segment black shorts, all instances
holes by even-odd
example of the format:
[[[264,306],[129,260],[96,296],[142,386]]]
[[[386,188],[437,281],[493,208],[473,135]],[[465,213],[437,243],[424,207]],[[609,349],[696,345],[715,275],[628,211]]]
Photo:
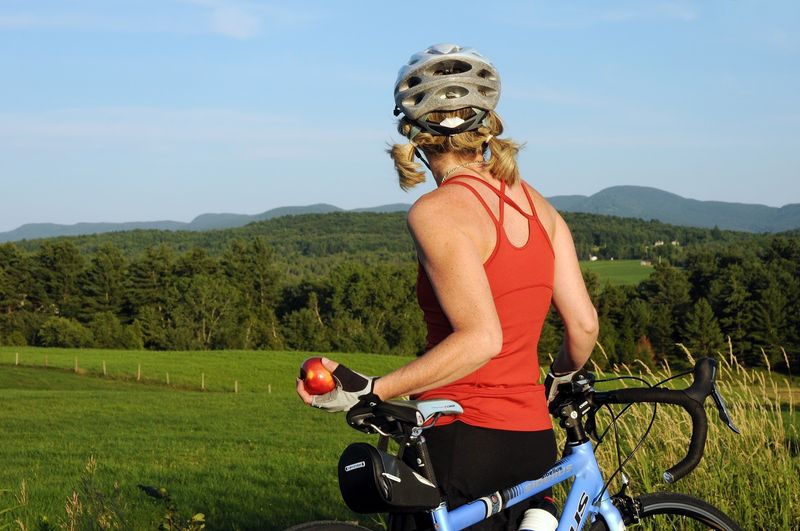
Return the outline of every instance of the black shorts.
[[[437,481],[446,498],[450,510],[481,497],[525,481],[540,478],[557,460],[557,450],[553,430],[526,432],[498,430],[471,426],[457,421],[444,426],[432,428],[424,433]],[[525,510],[530,507],[530,502],[522,502],[467,529],[474,531],[504,531],[517,529]],[[390,518],[389,531],[407,531],[431,528],[430,514],[424,513],[416,515],[395,515]],[[550,494],[549,488],[536,498]]]

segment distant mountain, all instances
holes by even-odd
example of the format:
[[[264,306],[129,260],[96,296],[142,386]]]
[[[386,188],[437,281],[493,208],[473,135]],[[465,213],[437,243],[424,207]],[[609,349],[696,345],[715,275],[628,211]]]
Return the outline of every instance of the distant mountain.
[[[734,203],[689,199],[654,188],[635,186],[614,186],[600,191],[591,196],[555,196],[548,199],[559,211],[578,212],[638,218],[648,220],[654,219],[668,224],[709,228],[718,227],[722,229],[752,232],[781,232],[800,228],[800,204],[789,204],[779,208],[755,204]]]
[[[343,211],[341,208],[327,204],[322,203],[306,206],[279,207],[256,215],[247,215],[226,213],[214,214],[203,214],[198,216],[180,230],[200,231],[240,227],[252,222],[265,220],[288,215],[317,214]]]
[[[189,223],[172,221],[109,223],[80,223],[72,225],[64,225],[45,223],[25,224],[14,230],[0,233],[0,243],[14,241],[65,236],[73,236],[145,229],[176,231],[202,231],[240,227],[253,222],[266,220],[281,216],[338,212],[344,210],[330,204],[315,204],[307,206],[280,207],[255,215],[247,215],[227,213],[212,213],[199,215]],[[360,210],[360,211],[383,212],[406,211],[410,205],[397,204],[380,206]]]
[[[10,241],[56,237],[61,236],[73,236],[100,233],[141,229],[171,230],[169,231],[184,230],[190,224],[174,221],[156,221],[150,222],[106,223],[80,223],[72,225],[64,225],[48,223],[39,223],[25,224],[14,230],[0,233],[0,243]]]
[[[777,208],[763,205],[689,199],[654,188],[635,186],[613,186],[590,196],[575,195],[555,196],[548,199],[560,211],[577,212],[654,220],[676,225],[707,228],[718,227],[722,229],[752,232],[780,232],[800,229],[800,204],[790,204]],[[24,225],[12,231],[0,233],[0,243],[4,242],[63,236],[72,236],[141,229],[201,231],[241,227],[250,223],[289,215],[318,214],[345,211],[333,205],[321,203],[307,206],[280,207],[255,215],[248,215],[228,213],[204,214],[198,216],[189,223],[172,221],[116,223],[80,223],[73,225],[64,225],[40,223]],[[351,212],[406,212],[411,206],[407,204],[398,203],[367,208],[352,209]]]

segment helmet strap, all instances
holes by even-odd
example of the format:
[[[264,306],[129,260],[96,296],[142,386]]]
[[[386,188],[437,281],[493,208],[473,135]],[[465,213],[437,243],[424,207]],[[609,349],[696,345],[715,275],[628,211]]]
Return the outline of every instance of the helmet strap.
[[[414,150],[415,155],[417,156],[428,169],[432,173],[433,173],[431,167],[429,163],[423,155],[418,148],[415,147]]]
[[[431,168],[429,163],[417,146],[413,139],[423,130],[418,126],[412,124],[408,136],[409,141],[414,147],[414,153],[422,162],[428,169],[428,170],[432,172]]]

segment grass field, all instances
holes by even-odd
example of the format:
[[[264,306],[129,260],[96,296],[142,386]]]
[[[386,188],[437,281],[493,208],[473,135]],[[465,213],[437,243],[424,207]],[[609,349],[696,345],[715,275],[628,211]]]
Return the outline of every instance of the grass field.
[[[581,261],[580,265],[583,270],[591,271],[599,276],[601,285],[608,283],[615,285],[635,285],[646,279],[651,274],[653,270],[652,266],[642,266],[639,260],[600,260],[596,261]]]
[[[0,347],[0,443],[3,466],[0,475],[0,529],[40,529],[43,515],[54,526],[70,524],[68,500],[76,489],[84,507],[84,522],[95,513],[128,529],[155,529],[165,513],[162,507],[139,491],[137,484],[167,488],[184,521],[195,513],[205,513],[208,529],[280,529],[310,519],[350,519],[379,530],[378,518],[352,514],[341,504],[336,477],[338,455],[349,442],[372,439],[346,427],[343,417],[305,408],[294,394],[294,377],[305,354],[281,352],[184,352],[88,351]],[[796,529],[800,522],[800,466],[795,387],[777,377],[733,367],[722,368],[723,387],[743,435],[738,438],[713,420],[705,458],[698,470],[672,487],[706,498],[746,524],[745,529]],[[626,469],[636,491],[666,488],[659,480],[662,471],[679,460],[686,448],[686,419],[664,407],[646,447]],[[407,361],[398,357],[351,354],[335,357],[366,373],[381,374]],[[631,413],[622,427],[625,447],[631,447],[647,416],[645,409]],[[604,444],[597,453],[607,472],[613,469],[613,444]],[[91,475],[85,469],[92,458],[98,463]],[[199,391],[204,373],[206,392]],[[234,393],[234,382],[239,381],[239,393]],[[108,376],[102,376],[103,360]],[[135,380],[141,364],[141,380]]]

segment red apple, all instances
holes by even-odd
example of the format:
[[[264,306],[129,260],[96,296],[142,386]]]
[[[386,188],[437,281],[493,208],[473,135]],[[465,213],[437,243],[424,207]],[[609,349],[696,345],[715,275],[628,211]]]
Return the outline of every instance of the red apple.
[[[300,371],[300,378],[303,379],[305,391],[312,395],[320,395],[331,391],[337,386],[331,372],[325,368],[320,357],[313,357],[305,360],[302,365]]]

